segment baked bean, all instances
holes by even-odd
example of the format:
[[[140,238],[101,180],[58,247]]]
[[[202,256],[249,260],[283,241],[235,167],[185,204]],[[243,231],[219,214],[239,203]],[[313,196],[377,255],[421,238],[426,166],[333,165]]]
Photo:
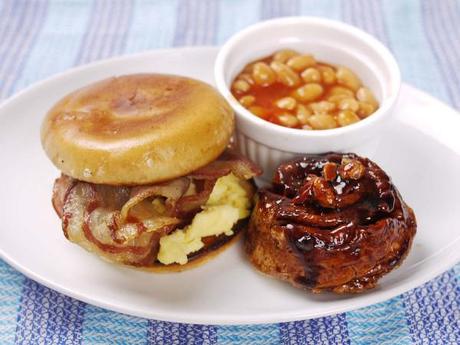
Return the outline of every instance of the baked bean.
[[[296,116],[301,124],[304,125],[308,124],[308,120],[311,115],[312,117],[312,111],[305,106],[301,104],[300,103],[297,107],[297,109]]]
[[[314,114],[316,115],[312,115],[309,119],[309,122],[310,126],[314,129],[329,129],[336,128],[337,124],[333,117],[333,116],[326,114]]]
[[[337,95],[332,95],[327,97],[327,101],[331,102],[337,105],[335,106],[338,106],[343,99],[351,98],[350,97],[350,96],[343,94],[335,94]]]
[[[299,55],[296,51],[287,49],[283,50],[281,50],[274,54],[273,59],[274,61],[278,61],[282,63],[284,63],[291,57]]]
[[[331,95],[345,95],[350,98],[353,98],[354,96],[354,92],[351,90],[345,87],[339,86],[334,86],[330,88],[329,93]]]
[[[243,80],[237,80],[233,83],[232,88],[238,93],[244,93],[250,90],[250,84],[247,82]]]
[[[342,110],[350,110],[354,112],[355,112],[359,109],[359,105],[358,101],[353,98],[345,98],[341,100],[338,105],[338,108]]]
[[[359,101],[371,104],[372,106],[377,107],[378,105],[378,103],[373,94],[367,87],[360,87],[356,93],[356,97]]]
[[[337,121],[341,127],[346,126],[354,123],[359,121],[360,119],[356,114],[356,113],[350,110],[342,110],[337,116]]]
[[[298,85],[300,83],[300,79],[299,75],[286,65],[282,63],[277,61],[273,61],[270,65],[270,66],[275,72],[280,82],[285,85],[291,87]]]
[[[244,106],[244,107],[248,107],[254,104],[255,100],[255,97],[251,95],[245,95],[239,99],[240,104]]]
[[[349,69],[345,67],[341,66],[337,68],[336,77],[339,84],[343,85],[356,92],[360,87],[361,86],[361,82],[359,78]]]
[[[296,127],[299,123],[299,121],[296,116],[289,114],[281,114],[283,115],[278,115],[278,119],[281,124],[287,127]]]
[[[293,50],[285,49],[277,52],[270,56],[249,63],[234,80],[231,87],[232,94],[239,100],[240,104],[256,115],[270,122],[287,127],[309,130],[316,130],[329,129],[349,125],[369,116],[379,107],[378,103],[372,92],[367,87],[362,85],[361,81],[355,73],[346,67],[330,65],[322,62],[317,62],[313,56],[306,54],[300,54]]]
[[[316,60],[310,55],[301,55],[297,56],[294,56],[289,59],[286,64],[294,70],[300,72],[298,71],[303,71],[304,69],[308,67],[315,66],[316,64]]]
[[[312,67],[304,70],[301,74],[302,79],[307,83],[317,83],[321,82],[321,75],[318,69]]]
[[[274,71],[264,62],[259,62],[255,64],[254,63],[253,69],[252,76],[257,84],[263,86],[268,86],[272,84],[276,81],[276,75]]]
[[[376,109],[372,104],[367,103],[363,102],[359,102],[359,110],[358,108],[357,113],[361,118],[365,118],[372,114]]]
[[[248,84],[252,85],[254,84],[254,80],[252,78],[250,74],[246,73],[243,73],[238,76],[238,79],[246,81]]]
[[[304,85],[300,87],[295,90],[294,95],[298,100],[303,102],[307,102],[315,100],[321,96],[324,90],[323,88],[320,84],[316,83],[310,83]]]
[[[334,103],[326,101],[319,101],[321,102],[310,103],[309,106],[313,113],[317,114],[321,114],[328,113],[334,110],[336,107]]]
[[[277,107],[281,109],[293,110],[296,106],[297,105],[297,101],[292,97],[286,97],[279,99],[276,103]]]
[[[321,74],[322,79],[324,84],[329,85],[336,83],[336,74],[333,68],[326,66],[319,66],[318,69]]]

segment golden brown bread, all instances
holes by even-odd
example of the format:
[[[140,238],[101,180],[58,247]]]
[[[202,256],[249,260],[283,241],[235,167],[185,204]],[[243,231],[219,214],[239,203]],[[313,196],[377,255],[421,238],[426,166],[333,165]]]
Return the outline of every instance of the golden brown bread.
[[[331,291],[338,293],[356,293],[375,287],[381,277],[401,264],[408,253],[416,232],[416,220],[412,209],[405,203],[387,175],[373,162],[353,154],[330,153],[323,155],[303,157],[281,165],[276,171],[272,187],[261,190],[252,215],[246,238],[246,250],[251,261],[257,269],[274,277],[287,281],[297,287],[308,289],[314,292]]]
[[[160,182],[185,175],[215,160],[225,150],[234,129],[234,118],[232,110],[227,103],[211,86],[196,80],[178,76],[155,74],[138,74],[110,78],[90,85],[69,94],[56,104],[48,113],[41,130],[42,145],[55,166],[65,174],[82,181],[117,185],[136,185]]]

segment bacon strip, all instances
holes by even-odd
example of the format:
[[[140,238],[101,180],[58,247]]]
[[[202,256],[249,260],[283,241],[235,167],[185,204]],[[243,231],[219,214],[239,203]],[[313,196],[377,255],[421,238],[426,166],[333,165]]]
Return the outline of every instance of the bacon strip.
[[[104,204],[108,201],[101,198],[101,189],[96,185],[83,182],[77,182],[68,195],[65,201],[64,208],[65,224],[63,219],[63,229],[69,239],[89,250],[95,252],[111,261],[127,263],[135,263],[144,262],[147,258],[154,257],[158,250],[159,239],[174,230],[179,220],[173,218],[161,217],[154,222],[156,226],[148,228],[148,221],[138,220],[132,223],[119,223],[120,211],[107,209]],[[120,187],[111,187],[115,190]],[[126,233],[131,235],[122,235]]]
[[[215,161],[202,168],[199,169],[189,175],[190,176],[196,179],[215,179],[232,173],[236,176],[243,179],[248,179],[260,175],[263,171],[251,161],[235,152],[227,150]]]
[[[213,189],[217,179],[208,179],[210,180],[197,181],[201,183],[200,189],[197,193],[190,195],[186,195],[179,199],[175,205],[174,214],[180,217],[186,216],[195,211],[200,210],[201,206],[206,203]]]
[[[231,152],[226,152],[216,161],[184,177],[154,185],[132,187],[100,185],[75,180],[68,176],[63,175],[55,181],[52,203],[57,213],[62,220],[64,233],[68,239],[112,261],[138,265],[148,265],[155,259],[158,251],[160,238],[170,233],[191,219],[207,201],[218,178],[232,173],[243,179],[248,179],[262,173],[253,163]],[[164,214],[159,214],[151,204],[155,199],[165,207]]]
[[[129,213],[130,209],[140,202],[147,198],[155,196],[161,196],[166,198],[169,203],[174,203],[178,200],[184,195],[188,188],[190,184],[190,179],[186,178],[179,178],[168,182],[155,185],[148,186],[134,187],[131,191],[131,197],[127,203],[122,206],[121,213],[121,221],[124,222],[127,220]]]
[[[52,203],[53,207],[60,218],[62,218],[64,214],[63,211],[64,204],[68,194],[77,181],[66,175],[62,175],[60,178],[56,179],[53,188],[53,194]]]

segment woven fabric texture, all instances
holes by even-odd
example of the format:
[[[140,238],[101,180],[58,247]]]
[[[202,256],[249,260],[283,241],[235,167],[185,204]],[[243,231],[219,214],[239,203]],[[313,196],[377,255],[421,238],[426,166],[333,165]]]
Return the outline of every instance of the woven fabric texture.
[[[404,81],[430,93],[455,108],[460,109],[460,0],[347,0],[139,0],[135,1],[107,0],[0,0],[0,101],[34,82],[74,66],[117,55],[168,47],[221,44],[235,32],[255,22],[275,17],[297,15],[321,16],[343,21],[361,28],[381,40],[395,55],[400,65]],[[28,279],[0,260],[0,344],[293,344],[460,344],[460,264],[426,284],[393,299],[355,311],[311,320],[265,325],[229,326],[191,325],[142,319],[112,312],[69,298]]]

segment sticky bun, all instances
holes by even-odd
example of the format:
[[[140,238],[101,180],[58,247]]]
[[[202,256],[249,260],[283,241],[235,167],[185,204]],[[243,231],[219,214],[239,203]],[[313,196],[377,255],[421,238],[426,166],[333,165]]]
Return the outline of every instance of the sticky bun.
[[[337,293],[357,293],[375,287],[379,278],[399,266],[407,255],[416,232],[416,219],[413,211],[404,201],[389,177],[379,166],[370,160],[353,154],[329,153],[322,155],[306,156],[280,165],[275,173],[271,187],[260,190],[246,238],[245,247],[251,261],[257,269],[267,274],[289,282],[295,286],[316,292],[331,291]]]

